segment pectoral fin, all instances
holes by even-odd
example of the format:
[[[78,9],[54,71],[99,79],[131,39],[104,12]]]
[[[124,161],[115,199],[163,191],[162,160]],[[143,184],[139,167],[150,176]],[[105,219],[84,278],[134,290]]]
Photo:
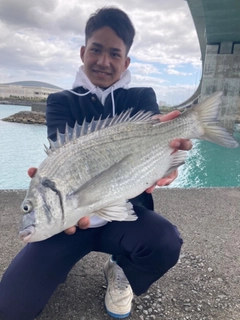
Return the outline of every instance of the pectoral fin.
[[[96,215],[105,220],[110,221],[133,221],[137,220],[138,217],[136,215],[130,202],[124,200],[120,200],[118,201],[110,204],[94,213]]]
[[[113,180],[117,183],[118,178],[120,178],[125,166],[125,161],[132,155],[128,155],[122,159],[97,175],[78,188],[74,191],[67,195],[67,201],[71,200],[75,201],[75,207],[82,206],[88,206],[96,203],[102,200],[103,197],[101,192],[99,193],[95,190],[106,190],[106,195],[111,192]]]
[[[171,161],[169,169],[166,172],[163,177],[164,178],[168,176],[180,166],[184,164],[187,156],[187,152],[185,151],[179,150],[178,152],[174,153],[170,156]]]
[[[97,216],[105,220],[110,222],[113,221],[134,221],[138,218],[133,209],[133,208],[132,204],[124,199],[118,199],[117,201],[110,203],[109,203],[105,206],[91,213],[90,216]],[[82,208],[76,208],[74,211],[74,215],[79,217],[82,216]]]

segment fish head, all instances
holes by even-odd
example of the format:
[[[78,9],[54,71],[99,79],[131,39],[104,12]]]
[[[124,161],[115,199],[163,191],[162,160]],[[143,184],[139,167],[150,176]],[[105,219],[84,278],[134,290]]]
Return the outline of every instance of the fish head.
[[[62,232],[62,206],[61,199],[56,191],[49,187],[45,179],[40,178],[37,174],[31,179],[29,188],[26,196],[23,202],[22,201],[21,209],[23,213],[22,221],[21,221],[19,234],[24,242],[31,242],[40,241],[48,238],[57,233]]]

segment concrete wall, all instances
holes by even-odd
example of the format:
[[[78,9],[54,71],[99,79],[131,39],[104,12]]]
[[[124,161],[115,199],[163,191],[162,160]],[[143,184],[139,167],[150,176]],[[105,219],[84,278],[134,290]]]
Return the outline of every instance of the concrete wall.
[[[220,44],[207,45],[203,73],[201,95],[201,101],[214,92],[221,90],[224,92],[223,103],[219,117],[220,120],[229,131],[233,130],[236,115],[240,109],[240,43],[235,44],[231,42],[224,42]]]

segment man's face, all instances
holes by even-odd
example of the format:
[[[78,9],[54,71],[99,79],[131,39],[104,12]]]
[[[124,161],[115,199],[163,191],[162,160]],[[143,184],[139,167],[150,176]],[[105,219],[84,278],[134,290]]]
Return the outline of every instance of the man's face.
[[[92,83],[96,86],[103,88],[107,88],[113,84],[120,79],[122,72],[129,66],[130,62],[130,58],[126,56],[126,47],[124,43],[116,34],[111,28],[107,27],[103,27],[102,29],[96,30],[88,40],[86,46],[81,47],[80,55],[83,63],[84,63],[84,70],[87,76]]]

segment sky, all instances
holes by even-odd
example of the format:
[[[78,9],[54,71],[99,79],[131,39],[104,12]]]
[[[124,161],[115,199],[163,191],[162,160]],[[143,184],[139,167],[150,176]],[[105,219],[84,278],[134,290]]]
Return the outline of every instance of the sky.
[[[176,105],[186,100],[197,90],[202,72],[202,66],[200,49],[197,36],[187,1],[183,0],[113,0],[109,1],[95,0],[0,0],[0,83],[5,83],[30,80],[47,82],[65,89],[71,88],[75,77],[76,72],[81,64],[79,53],[80,48],[84,43],[84,29],[88,17],[99,8],[105,6],[116,6],[127,13],[135,26],[136,32],[134,43],[129,53],[131,60],[130,69],[132,76],[131,86],[142,86],[151,87],[155,90],[158,102],[171,105]]]

